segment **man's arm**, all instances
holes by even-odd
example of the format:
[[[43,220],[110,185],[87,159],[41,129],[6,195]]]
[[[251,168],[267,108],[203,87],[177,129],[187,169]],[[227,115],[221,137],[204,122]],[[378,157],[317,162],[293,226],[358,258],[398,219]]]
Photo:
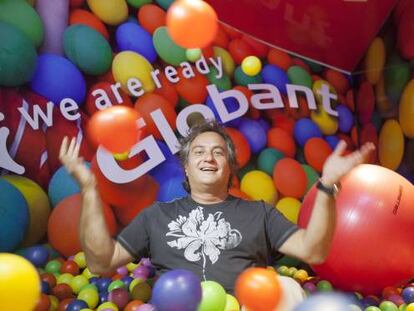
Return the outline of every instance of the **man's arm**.
[[[284,254],[298,258],[310,264],[319,264],[323,262],[328,254],[335,228],[336,216],[334,197],[324,192],[319,190],[316,195],[314,206],[307,228],[299,230],[286,240],[278,250]],[[345,142],[341,141],[325,162],[321,179],[322,184],[328,187],[332,187],[335,184],[354,167],[362,163],[370,152],[375,149],[374,145],[371,143],[364,144],[360,149],[348,155],[343,156],[346,146]]]
[[[82,158],[79,157],[80,144],[76,144],[76,140],[74,137],[68,144],[68,138],[65,136],[60,148],[59,158],[67,170],[79,183],[81,190],[82,203],[80,221],[80,242],[86,258],[88,266],[91,272],[99,274],[110,271],[118,267],[131,261],[133,258],[129,252],[118,242],[112,239],[107,228],[100,197],[96,187],[96,181],[94,176],[86,166]]]

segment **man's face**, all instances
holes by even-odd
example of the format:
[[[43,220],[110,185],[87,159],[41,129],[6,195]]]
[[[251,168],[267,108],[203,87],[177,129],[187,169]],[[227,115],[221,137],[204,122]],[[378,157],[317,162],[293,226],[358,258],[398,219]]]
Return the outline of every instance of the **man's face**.
[[[210,186],[217,187],[218,191],[227,187],[231,171],[228,161],[228,153],[226,144],[223,138],[218,134],[214,132],[204,132],[196,137],[191,144],[189,154],[188,161],[185,167],[186,173],[188,177],[191,189],[196,189],[203,188],[203,186]]]

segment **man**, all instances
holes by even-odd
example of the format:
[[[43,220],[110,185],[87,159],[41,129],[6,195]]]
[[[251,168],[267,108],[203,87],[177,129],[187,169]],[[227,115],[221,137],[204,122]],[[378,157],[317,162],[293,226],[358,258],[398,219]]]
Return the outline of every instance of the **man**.
[[[247,201],[232,197],[228,194],[231,178],[237,167],[234,147],[230,138],[216,122],[202,122],[193,127],[188,136],[182,139],[180,155],[186,174],[186,187],[191,195],[168,203],[155,203],[141,212],[118,236],[116,240],[112,239],[107,230],[94,177],[78,156],[79,148],[73,138],[68,147],[67,137],[63,141],[60,152],[60,158],[65,167],[79,182],[82,194],[82,208],[80,224],[80,239],[90,270],[95,273],[102,273],[112,270],[137,258],[149,256],[157,271],[161,273],[175,268],[187,269],[200,276],[200,280],[216,280],[228,291],[233,292],[235,279],[245,269],[252,266],[266,266],[269,256],[278,252],[295,257],[310,264],[322,263],[328,253],[335,225],[335,216],[334,191],[341,178],[354,167],[362,162],[374,146],[368,143],[360,149],[346,156],[341,156],[346,147],[345,142],[340,142],[330,157],[326,160],[318,187],[315,205],[308,227],[304,229],[300,229],[285,218],[275,208],[260,201]],[[280,281],[285,292],[283,306],[277,309],[287,311],[292,309],[295,302],[302,299],[300,288],[297,283],[287,279]]]

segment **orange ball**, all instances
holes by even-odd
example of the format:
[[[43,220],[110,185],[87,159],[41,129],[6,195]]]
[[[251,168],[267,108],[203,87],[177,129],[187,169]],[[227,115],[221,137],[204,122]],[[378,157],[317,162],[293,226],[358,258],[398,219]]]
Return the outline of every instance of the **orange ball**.
[[[207,86],[209,83],[207,78],[203,75],[198,73],[194,66],[191,66],[196,76],[189,78],[183,77],[183,70],[179,70],[179,74],[180,80],[176,85],[176,89],[180,97],[184,99],[187,102],[191,104],[200,104],[204,103],[208,94],[207,90]]]
[[[81,194],[75,194],[64,199],[54,208],[49,218],[48,225],[48,238],[51,245],[59,252],[65,256],[68,257],[81,251],[81,247],[79,239],[79,227],[81,208]],[[108,205],[103,204],[103,211],[108,229],[111,235],[115,235],[117,229],[115,218],[111,209]]]
[[[201,0],[178,0],[173,3],[168,10],[166,22],[169,34],[175,43],[187,49],[194,48],[203,48],[209,45],[215,38],[218,28],[218,23],[217,16],[213,8],[207,3]]]
[[[304,196],[307,186],[307,177],[305,172],[303,168],[299,162],[291,158],[283,158],[277,162],[274,168],[273,175],[273,181],[277,189],[282,195],[299,199]]]
[[[49,311],[50,305],[51,304],[50,301],[49,296],[43,293],[41,293],[41,295],[38,301],[34,310],[35,311]],[[23,297],[22,297],[23,299],[25,298]]]
[[[171,128],[174,130],[176,129],[176,119],[177,115],[172,104],[162,96],[157,94],[151,93],[147,93],[136,100],[135,104],[135,108],[144,119],[146,124],[145,129],[157,139],[163,139],[155,123],[150,114],[157,109],[161,109],[162,112]]]
[[[268,53],[267,58],[269,64],[273,64],[286,71],[293,65],[293,62],[291,58],[286,52],[276,49],[272,48]]]
[[[130,150],[140,139],[143,131],[138,130],[137,121],[140,117],[138,113],[135,109],[122,105],[118,105],[100,111],[94,114],[91,118],[88,125],[88,131],[90,139],[97,145],[101,145],[109,151],[113,153],[123,153]]]
[[[77,24],[82,24],[90,27],[101,33],[107,40],[109,39],[109,35],[107,30],[104,24],[101,20],[92,13],[86,10],[80,9],[76,9],[72,11],[71,12],[69,18],[69,23],[70,25]]]
[[[226,132],[230,137],[235,147],[236,157],[237,162],[239,167],[242,167],[246,165],[250,159],[251,153],[250,147],[248,142],[247,140],[241,132],[233,128],[226,128],[225,130]]]
[[[315,137],[308,140],[305,145],[304,148],[305,159],[309,165],[313,167],[317,172],[321,173],[325,162],[328,157],[332,152],[332,150],[328,143],[324,139],[317,137]]]
[[[228,50],[236,64],[240,65],[245,58],[249,56],[254,54],[253,48],[243,40],[241,39],[233,39],[230,43],[228,47]]]
[[[281,287],[277,278],[276,272],[272,270],[264,268],[249,268],[240,274],[236,281],[235,288],[235,294],[241,305],[244,305],[249,311],[267,311],[275,309],[280,300],[281,294]]]
[[[151,34],[153,34],[157,28],[166,25],[166,14],[164,10],[157,6],[153,4],[146,4],[140,8],[138,12],[137,17],[141,26],[147,31]]]
[[[137,300],[133,300],[131,301],[125,306],[124,311],[137,311],[139,307],[140,306],[145,303],[141,302],[143,301]]]
[[[163,86],[160,88],[158,88],[152,93],[160,95],[166,99],[167,99],[170,104],[174,107],[177,105],[178,101],[178,94],[174,84],[173,84],[166,78],[165,74],[161,72],[159,76],[158,76],[160,83]]]
[[[290,135],[285,131],[279,128],[271,128],[268,132],[267,134],[268,138],[268,147],[270,147],[278,150],[279,151],[283,152],[286,157],[291,157],[293,158],[296,152],[296,147],[295,142],[292,136]]]
[[[219,26],[216,36],[213,42],[213,45],[216,46],[223,48],[223,49],[227,49],[227,47],[229,43],[229,39],[227,34],[221,26]]]

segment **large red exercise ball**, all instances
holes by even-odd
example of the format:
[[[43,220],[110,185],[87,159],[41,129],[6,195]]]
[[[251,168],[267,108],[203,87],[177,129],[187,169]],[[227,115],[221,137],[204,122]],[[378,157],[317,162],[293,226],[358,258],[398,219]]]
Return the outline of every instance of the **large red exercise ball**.
[[[355,168],[341,180],[342,187],[336,198],[336,208],[337,212],[336,227],[329,254],[324,264],[313,266],[314,271],[322,278],[328,280],[337,288],[348,291],[356,291],[366,294],[378,294],[387,286],[393,286],[405,282],[412,278],[414,271],[412,264],[412,259],[414,255],[414,241],[408,233],[414,225],[414,211],[411,206],[414,201],[414,187],[410,182],[398,174],[384,167],[367,164],[363,164]],[[305,197],[301,209],[298,222],[301,227],[307,226],[312,210],[317,190],[314,186]]]
[[[307,185],[307,179],[306,174],[303,168],[299,162],[294,159],[290,158],[283,158],[277,162],[274,168],[273,173],[273,181],[277,189],[282,195],[299,199],[304,195]]]
[[[322,138],[316,137],[309,139],[305,145],[304,150],[305,158],[308,164],[313,168],[320,173],[322,172],[323,166],[325,162],[328,157],[332,152],[332,150],[328,143]]]
[[[190,271],[182,269],[176,269],[165,273],[158,279],[154,285],[152,295],[151,303],[160,311],[192,311],[197,309],[197,307],[201,300],[202,296],[202,291],[199,277]]]
[[[235,294],[240,304],[245,306],[248,310],[255,311],[266,311],[275,309],[279,302],[281,297],[282,291],[280,284],[277,278],[277,273],[273,270],[262,268],[249,268],[241,273],[236,280],[235,289]]]
[[[153,4],[146,4],[139,9],[137,17],[139,22],[142,27],[152,35],[155,31],[158,28],[166,25],[166,14],[164,10],[157,6]]]
[[[87,0],[87,3],[91,11],[102,21],[106,24],[111,25],[117,25],[121,23],[128,18],[128,6],[125,0],[110,0],[106,1],[94,0]]]
[[[151,34],[144,29],[144,28],[137,24],[128,22],[122,24],[117,28],[115,36],[117,45],[119,51],[133,51],[141,55],[146,58],[149,63],[154,63],[157,58],[157,54],[153,44],[152,38]]]
[[[173,3],[167,12],[166,23],[172,39],[179,45],[187,49],[194,48],[203,48],[209,45],[214,39],[218,30],[218,20],[217,15],[212,7],[208,3],[201,0],[178,0]]]
[[[48,225],[48,239],[53,248],[66,257],[73,255],[81,251],[81,247],[79,237],[79,229],[81,209],[81,194],[76,194],[66,198],[59,203],[53,210],[49,218]],[[112,237],[116,232],[117,227],[114,215],[110,207],[106,204],[102,204],[102,208],[106,222],[107,228]]]
[[[36,304],[40,297],[41,291],[39,274],[34,266],[29,261],[18,255],[5,253],[0,255],[0,310],[34,310]]]
[[[138,112],[134,109],[129,107],[119,105],[121,106],[113,106],[95,113],[91,118],[88,127],[88,132],[89,136],[97,145],[101,145],[109,151],[113,153],[123,153],[130,150],[140,139],[142,134],[142,131],[138,129],[137,122],[140,116]]]
[[[107,30],[105,25],[94,14],[89,11],[82,9],[76,9],[71,11],[69,18],[69,24],[71,25],[76,24],[80,24],[88,26],[94,29],[100,33],[108,40],[109,38],[108,30]]]
[[[29,225],[29,211],[27,203],[21,192],[15,187],[4,179],[0,178],[0,192],[1,196],[0,205],[0,252],[11,252],[22,242],[24,238]]]
[[[72,25],[65,29],[63,36],[63,45],[66,56],[84,73],[90,75],[98,75],[103,74],[110,69],[112,62],[112,49],[108,42],[103,35],[94,29],[86,25],[76,24],[77,25]]]
[[[25,177],[16,175],[6,175],[1,178],[3,178],[19,190],[25,199],[29,210],[29,225],[24,239],[21,245],[24,246],[30,246],[40,241],[44,236],[46,232],[48,219],[49,218],[50,208],[49,198],[42,188],[35,182]]]
[[[151,113],[158,109],[160,109],[170,127],[174,130],[176,129],[176,121],[177,115],[175,111],[173,106],[165,98],[160,95],[151,93],[148,93],[137,99],[135,103],[135,108],[139,113],[143,117],[146,124],[145,128],[147,132],[153,135],[158,139],[163,139],[159,131],[156,123],[151,115]]]
[[[36,70],[30,82],[30,86],[32,90],[52,101],[55,105],[59,105],[62,99],[69,98],[75,101],[79,106],[83,103],[86,93],[86,84],[83,75],[75,65],[67,59],[61,56],[53,54],[43,54],[38,57]]]
[[[0,46],[0,66],[2,69],[0,72],[0,86],[12,87],[21,85],[29,81],[32,77],[36,68],[37,56],[35,48],[33,44],[22,31],[15,27],[4,22],[0,21],[0,35],[1,39]]]

